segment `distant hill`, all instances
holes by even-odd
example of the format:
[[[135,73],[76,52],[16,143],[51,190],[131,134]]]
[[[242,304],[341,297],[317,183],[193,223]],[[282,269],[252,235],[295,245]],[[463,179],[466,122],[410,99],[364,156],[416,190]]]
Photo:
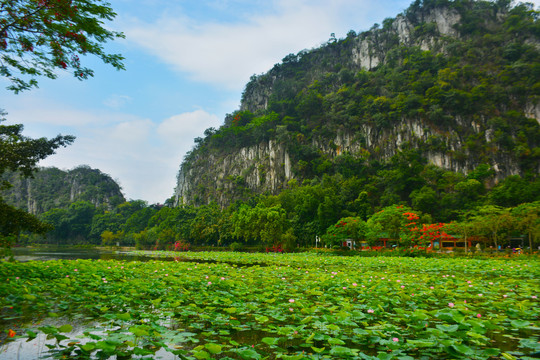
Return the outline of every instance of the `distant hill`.
[[[42,168],[34,174],[34,178],[25,178],[16,173],[8,173],[2,176],[14,186],[4,191],[2,195],[7,203],[25,210],[34,215],[38,215],[54,208],[68,208],[71,203],[78,201],[88,201],[97,206],[103,205],[110,208],[125,201],[121,188],[110,176],[88,166],[83,165],[67,171],[61,170],[54,167]]]
[[[195,139],[196,145],[181,164],[176,189],[176,203],[200,205],[214,201],[223,206],[261,194],[278,194],[293,180],[299,184],[328,175],[353,176],[374,188],[369,194],[375,204],[382,193],[390,201],[410,202],[410,194],[424,186],[435,186],[427,180],[415,181],[415,174],[402,184],[395,174],[402,174],[415,166],[421,169],[427,164],[455,173],[468,174],[480,167],[490,169],[493,175],[488,179],[491,186],[510,176],[536,177],[540,170],[540,32],[539,13],[529,4],[512,5],[510,0],[488,1],[458,0],[416,0],[406,11],[358,34],[351,30],[345,39],[332,38],[321,47],[288,55],[265,74],[253,75],[243,94],[240,109],[227,116],[219,129],[206,129],[204,138]]]

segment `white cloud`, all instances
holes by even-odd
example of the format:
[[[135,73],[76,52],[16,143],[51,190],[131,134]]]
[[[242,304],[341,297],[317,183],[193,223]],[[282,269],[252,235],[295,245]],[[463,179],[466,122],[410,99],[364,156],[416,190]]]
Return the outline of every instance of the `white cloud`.
[[[60,128],[100,127],[112,123],[131,121],[136,118],[132,115],[123,113],[98,110],[89,111],[66,106],[66,105],[59,103],[56,99],[52,99],[40,91],[37,90],[33,92],[16,95],[8,94],[9,104],[7,120],[11,123],[23,123],[28,132],[27,135],[32,136],[52,136],[51,130],[57,131]]]
[[[39,164],[43,166],[53,166],[63,169],[70,169],[81,164],[85,164],[98,169],[116,179],[122,179],[122,186],[127,198],[143,199],[152,203],[163,202],[173,194],[177,172],[183,156],[193,145],[193,139],[198,136],[202,136],[205,128],[219,126],[221,121],[217,116],[202,110],[198,110],[169,117],[157,125],[150,119],[119,113],[107,113],[85,112],[57,106],[57,121],[62,124],[67,124],[74,113],[78,118],[101,119],[99,124],[88,122],[73,122],[66,132],[77,136],[76,142],[66,148],[58,149],[57,153],[47,158]],[[35,132],[42,136],[51,136],[36,128],[27,135],[34,136],[31,132]],[[36,124],[29,124],[30,131]]]
[[[157,129],[157,133],[161,136],[162,139],[169,143],[187,143],[192,144],[195,137],[202,136],[205,129],[212,127],[218,128],[222,122],[216,115],[210,114],[202,110],[197,110],[195,111],[173,116],[163,121]]]
[[[281,0],[274,2],[274,10],[269,15],[261,14],[252,14],[240,23],[197,22],[181,14],[169,14],[152,23],[136,21],[124,27],[128,40],[136,43],[178,71],[189,74],[196,80],[234,89],[241,89],[252,74],[265,72],[286,55],[292,52],[296,53],[304,48],[317,46],[329,38],[331,32],[339,33],[343,25],[343,17],[351,18],[351,13],[356,13],[360,21],[369,6],[369,2],[346,0],[329,1]]]
[[[113,94],[108,98],[103,101],[104,105],[110,108],[117,109],[121,108],[132,101],[131,97],[124,95]]]

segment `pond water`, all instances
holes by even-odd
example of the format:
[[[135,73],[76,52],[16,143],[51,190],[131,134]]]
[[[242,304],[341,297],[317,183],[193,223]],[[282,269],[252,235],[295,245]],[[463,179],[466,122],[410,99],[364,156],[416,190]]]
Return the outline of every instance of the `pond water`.
[[[36,248],[24,247],[12,249],[15,260],[23,262],[30,261],[64,260],[87,259],[115,260],[138,261],[147,261],[152,259],[152,257],[148,255],[135,255],[127,251],[120,251],[97,248],[58,247],[40,247]],[[159,260],[173,260],[173,258],[163,258]]]
[[[40,247],[36,248],[24,247],[12,249],[15,260],[22,262],[35,261],[87,259],[100,260],[148,261],[156,258],[149,251],[148,254],[135,255],[126,251],[121,251],[93,248],[61,247]],[[37,337],[33,340],[21,339],[8,343],[4,343],[0,339],[0,360],[29,360],[51,358],[47,344],[52,345],[55,340],[47,339],[45,334],[39,333]],[[75,325],[70,337],[82,336],[82,330],[88,328],[84,321],[71,321],[70,323]],[[173,359],[177,357],[164,351],[158,351],[154,358],[167,359]],[[61,325],[63,322],[53,319],[46,319],[38,325]],[[158,258],[164,261],[172,261],[176,259],[171,258]],[[84,343],[89,340],[83,337],[80,343]],[[1,325],[6,325],[10,322],[2,323],[0,318]]]

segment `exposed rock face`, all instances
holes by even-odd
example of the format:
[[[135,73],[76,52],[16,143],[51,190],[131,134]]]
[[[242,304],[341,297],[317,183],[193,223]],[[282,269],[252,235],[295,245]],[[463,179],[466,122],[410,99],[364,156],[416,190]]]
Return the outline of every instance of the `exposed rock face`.
[[[487,161],[496,172],[496,180],[520,173],[519,165],[507,151],[500,149],[495,140],[494,131],[483,117],[464,118],[457,116],[450,120],[451,126],[438,126],[431,121],[415,117],[403,118],[389,126],[376,126],[372,123],[363,122],[359,129],[353,132],[346,129],[337,132],[331,140],[314,137],[309,140],[311,146],[331,159],[346,153],[359,157],[366,155],[384,161],[396,154],[404,143],[423,149],[423,155],[430,163],[451,171],[466,173]],[[278,141],[274,139],[251,146],[207,154],[195,151],[193,158],[181,165],[175,192],[177,203],[204,204],[215,201],[225,206],[235,199],[246,197],[253,194],[268,193],[277,194],[292,179],[298,176],[289,151],[291,139]],[[366,32],[350,38],[338,50],[329,43],[327,47],[308,52],[314,60],[302,68],[308,79],[316,79],[325,69],[338,67],[356,72],[362,70],[373,70],[387,61],[389,51],[398,47],[415,47],[437,54],[446,54],[448,42],[460,36],[459,28],[462,17],[456,9],[449,7],[431,7],[409,11],[385,22],[383,29],[377,26]],[[255,114],[267,112],[270,101],[280,85],[279,80],[287,77],[286,65],[294,66],[307,52],[300,52],[297,56],[290,55],[266,74],[252,77],[243,94],[240,109],[249,111]],[[464,146],[472,133],[489,146],[491,153],[488,160],[484,157],[481,161],[474,151]],[[540,106],[537,96],[521,110],[524,114],[540,123]],[[335,50],[334,64],[321,64],[316,61],[318,51],[329,53]],[[502,14],[491,14],[488,22],[496,21]],[[540,171],[540,163],[536,169]]]
[[[67,208],[71,203],[82,200],[88,201],[97,206],[103,205],[108,206],[115,202],[121,202],[125,201],[120,187],[110,176],[99,171],[85,166],[81,166],[67,172],[56,168],[43,168],[34,174],[34,178],[23,178],[14,173],[6,174],[9,182],[14,186],[2,194],[6,201],[15,206],[26,210],[30,213],[36,215],[47,211],[53,208]]]
[[[231,199],[242,198],[243,194],[267,193],[274,194],[279,193],[295,175],[292,170],[292,165],[286,144],[279,144],[271,140],[255,146],[241,148],[238,152],[221,155],[198,156],[195,161],[181,166],[175,191],[176,204],[206,204],[213,200],[222,205],[230,204]],[[441,135],[432,131],[417,120],[405,120],[399,126],[389,130],[381,131],[374,127],[365,125],[361,132],[352,133],[345,131],[338,133],[331,143],[321,139],[312,141],[312,145],[331,158],[347,153],[359,156],[376,152],[379,158],[387,159],[396,154],[402,144],[407,142],[417,146],[422,146],[434,138],[442,142],[445,151],[428,151],[425,155],[429,163],[451,171],[466,173],[472,170],[480,164],[472,154],[465,153],[462,159],[458,160],[450,154],[461,149],[464,139],[456,132]],[[519,165],[502,155],[494,158],[497,160],[491,164],[499,179],[520,173]],[[213,184],[203,188],[200,184]]]
[[[193,203],[200,204],[207,203],[211,199],[217,200],[221,204],[226,204],[233,198],[241,197],[243,191],[249,192],[253,191],[274,193],[284,187],[289,179],[293,178],[289,154],[284,146],[278,144],[273,140],[251,147],[246,147],[235,153],[227,154],[217,157],[213,155],[208,156],[200,155],[191,165],[183,164],[179,173],[175,195],[177,203]],[[212,184],[211,187],[192,189],[193,179],[204,179],[204,183]],[[204,193],[204,199],[193,195]]]

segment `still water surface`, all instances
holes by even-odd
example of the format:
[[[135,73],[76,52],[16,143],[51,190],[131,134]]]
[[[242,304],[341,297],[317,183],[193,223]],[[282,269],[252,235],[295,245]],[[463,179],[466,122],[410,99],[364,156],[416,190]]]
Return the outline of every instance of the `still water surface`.
[[[146,261],[153,258],[149,256],[137,255],[123,251],[108,250],[104,249],[67,247],[45,247],[41,248],[14,248],[13,253],[16,260],[21,262],[32,261],[63,260],[87,259],[116,260],[139,261]],[[161,258],[160,260],[170,260]]]
[[[14,248],[13,253],[16,260],[21,262],[36,261],[88,259],[139,261],[146,261],[155,259],[149,251],[147,255],[135,255],[126,251],[120,251],[90,248],[60,247],[42,247],[40,248]],[[47,340],[45,334],[39,333],[37,337],[33,340],[19,339],[13,342],[5,343],[5,336],[0,339],[0,360],[23,360],[50,359],[51,355],[48,352],[47,344],[53,344],[54,340]],[[83,330],[88,329],[88,324],[79,323],[76,321],[69,322],[75,326],[70,336],[73,338],[78,336],[82,336]],[[41,325],[50,325],[59,326],[65,323],[65,319],[45,319]],[[167,360],[176,358],[175,356],[162,350],[156,353],[154,358]],[[6,327],[10,327],[10,322],[0,318],[0,328]],[[158,258],[163,261],[174,260],[174,258]],[[81,338],[81,343],[85,343],[88,339]]]

